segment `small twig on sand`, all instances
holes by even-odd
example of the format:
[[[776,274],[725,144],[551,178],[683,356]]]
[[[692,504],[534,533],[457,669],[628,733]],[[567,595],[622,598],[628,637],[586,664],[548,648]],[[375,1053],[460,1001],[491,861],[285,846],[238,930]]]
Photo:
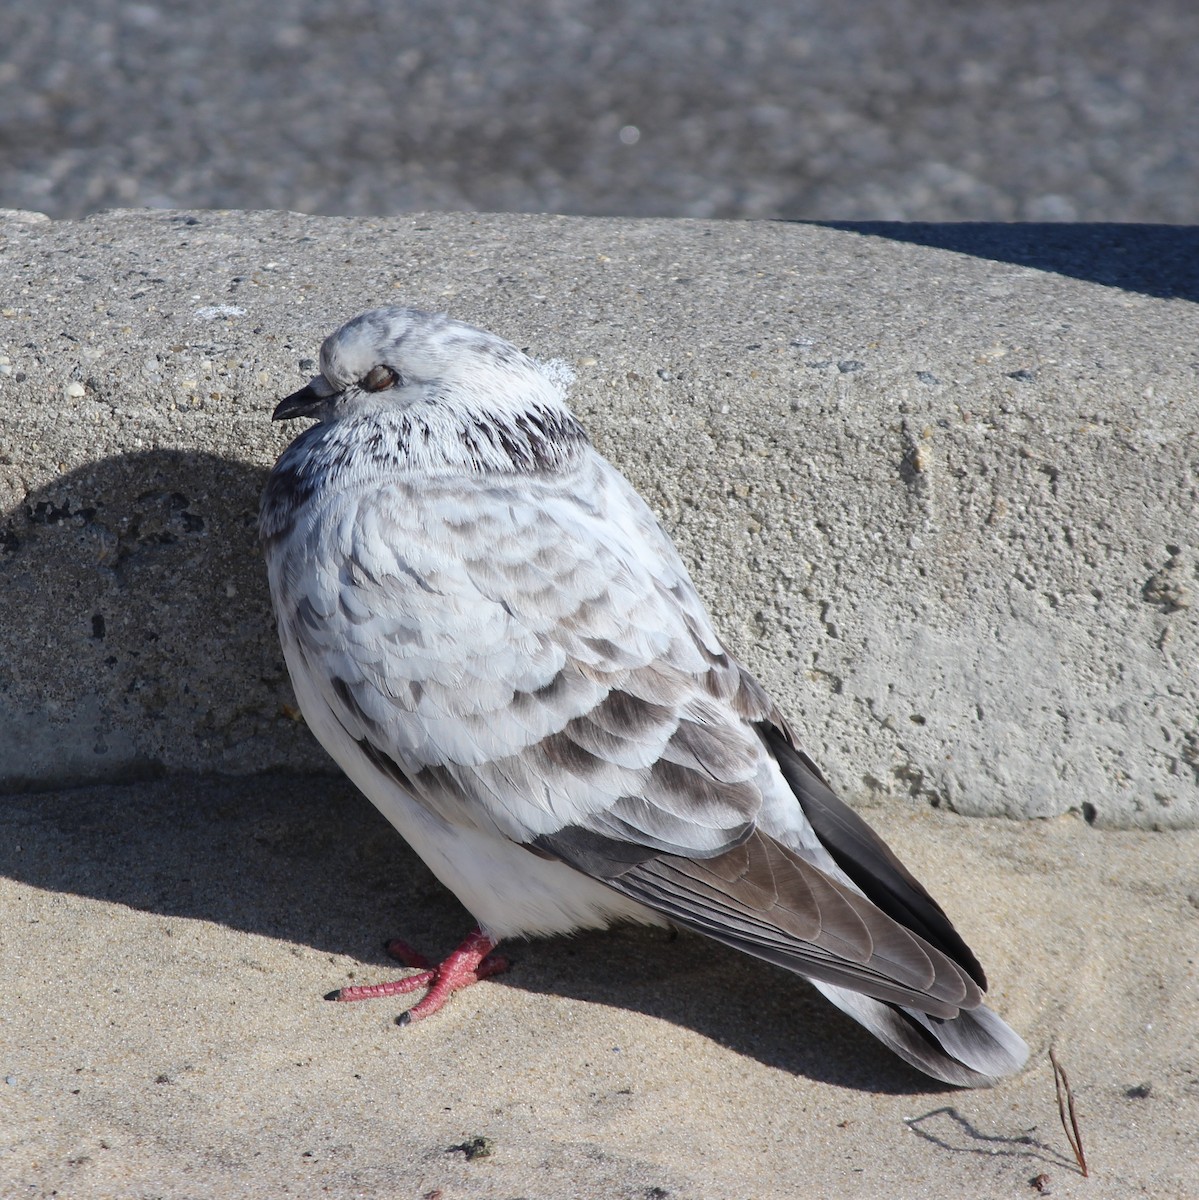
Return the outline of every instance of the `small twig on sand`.
[[[1058,1060],[1052,1047],[1048,1051],[1053,1069],[1059,1114],[1062,1126],[1083,1177],[1089,1177],[1089,1173],[1076,1114],[1074,1100],[1067,1073]]]

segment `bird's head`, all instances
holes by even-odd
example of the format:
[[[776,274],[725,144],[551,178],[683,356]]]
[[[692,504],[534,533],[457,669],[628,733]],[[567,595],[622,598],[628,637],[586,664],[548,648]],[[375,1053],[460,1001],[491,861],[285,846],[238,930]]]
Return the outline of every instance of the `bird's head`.
[[[348,321],[325,340],[320,351],[321,374],[277,404],[272,419],[311,418],[349,438],[373,436],[373,430],[386,426],[397,457],[427,468],[521,471],[552,467],[564,461],[586,438],[555,383],[533,360],[503,338],[443,315],[398,306],[371,310]]]
[[[338,420],[387,408],[405,408],[417,403],[480,403],[505,410],[562,398],[533,360],[500,337],[442,315],[398,306],[370,310],[348,321],[324,340],[320,354],[321,371],[307,386],[280,401],[272,414],[275,421],[306,417],[324,421]]]

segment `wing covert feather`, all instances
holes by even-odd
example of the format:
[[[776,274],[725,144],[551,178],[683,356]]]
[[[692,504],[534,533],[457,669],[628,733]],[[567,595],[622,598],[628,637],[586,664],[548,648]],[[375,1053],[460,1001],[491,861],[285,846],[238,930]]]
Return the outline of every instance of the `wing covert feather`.
[[[319,526],[335,530],[333,553],[309,558],[335,564],[299,595],[283,633],[308,661],[330,709],[350,736],[398,762],[420,798],[441,812],[477,824],[482,810],[506,836],[523,843],[565,825],[588,824],[679,853],[714,854],[742,837],[759,809],[760,742],[723,701],[739,687],[740,670],[724,653],[675,549],[639,497],[601,458],[584,459],[581,480],[522,483],[521,490],[489,486],[472,500],[461,488],[434,484],[422,490],[418,507],[407,488],[386,486],[349,499],[344,511]],[[450,798],[419,783],[424,768],[435,768]]]

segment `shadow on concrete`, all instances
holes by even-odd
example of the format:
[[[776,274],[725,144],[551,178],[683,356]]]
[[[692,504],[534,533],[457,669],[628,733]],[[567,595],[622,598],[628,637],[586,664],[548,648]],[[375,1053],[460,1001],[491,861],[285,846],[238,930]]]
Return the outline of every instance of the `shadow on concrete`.
[[[344,779],[269,773],[250,778],[173,777],[152,782],[6,797],[0,804],[0,872],[35,888],[84,897],[169,917],[201,920],[367,962],[353,981],[331,973],[328,988],[395,977],[399,969],[382,951],[384,939],[400,934],[431,956],[441,957],[455,946],[474,922],[372,806]],[[622,926],[609,931],[521,944],[507,943],[513,969],[486,985],[519,988],[647,1014],[697,1031],[713,1041],[783,1070],[856,1089],[897,1094],[933,1094],[951,1091],[911,1070],[794,976],[698,937]],[[377,1000],[399,1012],[407,1000]],[[640,1047],[625,1045],[613,1053],[638,1054]]]
[[[843,230],[868,236],[912,243],[1030,267],[1161,298],[1199,301],[1199,226],[1178,226],[1110,223],[935,223],[868,221],[814,221],[802,223]]]
[[[150,450],[108,457],[63,474],[0,515],[0,592],[5,598],[5,617],[0,626],[0,793],[143,779],[171,770],[254,770],[286,764],[298,769],[319,760],[305,731],[284,715],[291,695],[274,628],[256,527],[258,498],[268,473],[264,467],[200,452]]]

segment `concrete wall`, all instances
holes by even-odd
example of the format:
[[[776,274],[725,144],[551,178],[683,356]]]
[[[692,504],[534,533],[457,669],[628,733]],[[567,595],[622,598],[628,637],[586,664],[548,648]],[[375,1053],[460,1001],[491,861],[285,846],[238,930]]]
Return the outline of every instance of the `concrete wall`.
[[[272,403],[311,374],[321,338],[349,315],[385,302],[438,308],[501,333],[571,377],[570,400],[603,451],[627,473],[672,530],[728,641],[780,699],[818,761],[852,802],[898,796],[967,813],[1043,817],[1078,808],[1096,825],[1158,828],[1199,825],[1197,314],[1194,290],[1146,282],[1142,247],[1161,246],[1161,229],[1076,236],[1059,264],[1020,249],[1021,229],[951,233],[955,251],[906,240],[903,226],[872,231],[804,225],[449,215],[344,220],[287,213],[115,212],[74,223],[6,213],[0,223],[0,789],[14,791],[173,772],[330,768],[290,709],[290,692],[271,624],[254,527],[258,490],[293,429],[271,426]]]

